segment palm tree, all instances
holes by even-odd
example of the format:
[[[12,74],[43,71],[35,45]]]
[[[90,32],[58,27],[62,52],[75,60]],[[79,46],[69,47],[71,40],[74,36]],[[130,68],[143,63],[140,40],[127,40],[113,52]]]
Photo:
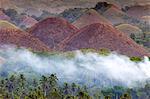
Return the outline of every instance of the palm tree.
[[[38,83],[36,79],[33,79],[33,83],[32,83],[34,88],[36,88],[38,85]]]
[[[46,98],[51,99],[61,99],[62,97],[62,96],[58,90],[54,88],[50,93],[48,97]]]
[[[91,99],[91,97],[87,94],[89,93],[81,92],[83,91],[79,92],[78,96],[79,98],[80,99]]]
[[[56,75],[57,74],[51,74],[49,78],[48,79],[51,90],[55,87],[56,87],[58,79]]]
[[[95,91],[97,92],[93,95],[94,99],[101,99],[101,92],[99,91]]]
[[[40,82],[41,84],[42,89],[44,93],[44,97],[46,97],[48,92],[47,92],[49,88],[48,79],[47,77],[43,75],[41,78]]]
[[[65,82],[63,87],[64,93],[64,95],[68,95],[70,91],[69,86],[69,84]]]
[[[122,95],[120,99],[131,99],[131,97],[128,93],[124,93],[126,94]]]
[[[83,91],[87,93],[88,91],[86,90],[88,90],[86,85],[83,86]]]
[[[37,87],[39,88],[35,89],[36,96],[40,99],[43,99],[44,97],[43,91],[41,87]]]
[[[5,91],[5,80],[3,78],[0,82],[0,93],[2,93],[2,95]]]
[[[24,75],[22,74],[20,74],[19,79],[21,89],[23,90],[25,86],[25,83],[26,79]]]
[[[14,94],[15,86],[15,76],[13,75],[11,76],[10,77],[5,79],[5,81],[3,80],[2,79],[1,83],[3,87],[2,86],[4,93],[5,94],[7,94],[4,96],[11,96],[11,99],[14,99],[14,95],[12,94]]]
[[[9,89],[10,87],[9,91],[10,89],[12,99],[14,99],[14,93],[15,85],[16,81],[15,83],[16,79],[14,75],[12,75],[9,79]]]
[[[77,85],[74,83],[72,83],[71,87],[72,95],[76,95],[75,94],[77,90]]]
[[[105,99],[111,99],[111,97],[109,96],[105,96]]]
[[[19,83],[18,87],[19,87],[17,91],[20,93],[19,95],[21,99],[22,96],[23,98],[26,93],[25,88],[26,83],[26,79],[24,75],[22,74],[20,74],[18,80],[18,85]]]

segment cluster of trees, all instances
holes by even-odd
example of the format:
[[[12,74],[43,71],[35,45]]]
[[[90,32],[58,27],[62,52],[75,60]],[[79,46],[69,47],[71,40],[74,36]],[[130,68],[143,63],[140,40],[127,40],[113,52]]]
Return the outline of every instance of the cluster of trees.
[[[98,2],[95,7],[94,9],[101,13],[102,13],[108,10],[108,9],[113,5],[106,2]]]
[[[1,77],[0,84],[0,99],[149,99],[150,97],[150,85],[148,84],[143,88],[137,90],[131,89],[126,89],[122,87],[116,86],[115,87],[102,90],[95,88],[94,90],[91,88],[86,87],[88,86],[81,86],[77,84],[74,83],[70,84],[69,83],[59,84],[58,81],[59,80],[56,75],[57,74],[52,74],[48,76],[41,76],[41,78],[34,78],[36,79],[27,78],[22,74],[18,75],[12,75],[8,77]]]
[[[84,99],[91,99],[86,90],[87,89],[82,90],[82,88],[81,88],[74,83],[71,84],[71,87],[68,83],[64,83],[64,84],[61,88],[58,83],[58,79],[56,75],[54,74],[49,75],[51,76],[41,76],[41,78],[37,80],[38,79],[30,79],[30,80],[26,78],[23,74],[21,74],[18,76],[12,75],[9,77],[1,79],[0,84],[0,99],[73,99],[77,98]]]

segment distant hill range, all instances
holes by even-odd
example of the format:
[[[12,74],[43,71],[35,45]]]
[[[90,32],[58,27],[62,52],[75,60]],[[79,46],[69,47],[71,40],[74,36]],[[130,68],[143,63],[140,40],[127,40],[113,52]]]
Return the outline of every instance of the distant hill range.
[[[112,4],[117,6],[120,7],[130,6],[141,5],[141,6],[150,5],[150,1],[148,0],[77,0],[79,1],[73,0],[0,0],[0,7],[5,8],[11,8],[15,9],[19,12],[26,12],[31,15],[39,15],[41,14],[41,10],[45,10],[50,12],[51,13],[60,13],[67,9],[72,8],[90,8],[94,7],[97,2],[105,2],[112,3]]]
[[[150,49],[149,45],[150,39],[149,40],[150,34],[150,28],[149,0],[88,0],[81,0],[77,1],[73,0],[48,0],[49,2],[44,1],[46,0],[35,0],[37,1],[30,0],[26,0],[21,2],[18,0],[1,0],[0,3],[0,20],[0,45],[11,44],[15,45],[19,47],[24,47],[30,49],[34,51],[65,51],[76,50],[84,48],[92,48],[97,50],[102,49],[106,49],[117,52],[124,55],[133,56],[137,56],[141,57],[146,56],[150,56],[149,52],[143,47],[145,46],[148,50]]]

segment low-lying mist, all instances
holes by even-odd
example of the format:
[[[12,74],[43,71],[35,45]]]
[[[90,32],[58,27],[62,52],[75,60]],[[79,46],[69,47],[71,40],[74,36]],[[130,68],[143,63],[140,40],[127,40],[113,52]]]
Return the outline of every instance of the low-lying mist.
[[[40,75],[47,74],[56,73],[61,82],[75,82],[79,84],[82,84],[87,85],[90,87],[110,87],[118,85],[121,85],[127,87],[135,87],[144,85],[150,78],[150,62],[148,58],[146,56],[143,61],[139,62],[132,62],[128,57],[114,53],[111,54],[107,56],[103,56],[97,53],[92,52],[84,53],[80,52],[82,51],[78,51],[72,52],[76,55],[75,56],[69,58],[64,55],[60,54],[52,55],[46,55],[44,56],[33,53],[26,49],[17,49],[14,47],[7,46],[0,49],[0,77],[5,76],[9,74],[10,73],[21,73],[30,74],[31,78],[31,74]]]

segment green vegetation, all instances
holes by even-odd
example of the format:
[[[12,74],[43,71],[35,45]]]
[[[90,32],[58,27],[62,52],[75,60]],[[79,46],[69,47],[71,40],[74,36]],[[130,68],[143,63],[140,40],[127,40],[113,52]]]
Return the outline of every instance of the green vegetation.
[[[35,54],[39,55],[40,56],[48,56],[46,57],[53,56],[62,56],[66,58],[69,58],[70,59],[75,57],[76,55],[76,51],[72,51],[62,52],[57,51],[47,52],[35,52],[31,51],[33,50],[29,49],[28,50],[33,52]],[[98,53],[100,55],[107,56],[111,53],[110,52],[109,50],[104,48],[102,49],[97,50],[90,48],[92,49],[88,48],[84,48],[79,50],[80,51],[84,54],[90,53],[90,52],[94,53]]]
[[[142,59],[138,57],[131,57],[130,60],[135,62],[139,62],[143,60]]]
[[[0,99],[139,99],[137,98],[149,99],[144,97],[149,97],[150,89],[150,84],[146,84],[144,88],[132,89],[126,88],[119,86],[115,86],[112,88],[101,89],[93,88],[89,88],[86,86],[81,86],[77,84],[73,83],[70,84],[70,83],[59,84],[59,80],[56,75],[57,74],[45,75],[47,76],[44,75],[39,78],[34,79],[30,78],[27,78],[22,74],[18,75],[11,75],[7,77],[1,77],[0,80]]]
[[[62,56],[69,59],[74,58],[76,55],[75,51],[60,52],[54,51],[56,52],[33,52],[36,54],[42,56],[48,56],[46,57],[51,56]],[[84,54],[90,53],[90,52],[94,53],[98,53],[98,54],[103,56],[107,56],[112,52],[110,51],[109,50],[104,48],[102,49],[97,50],[88,48],[83,48],[85,49],[80,49],[80,51]],[[138,57],[130,57],[130,60],[134,62],[138,62],[142,61],[142,58]]]
[[[108,56],[110,53],[111,52],[107,49],[101,49],[97,52],[101,55]]]

